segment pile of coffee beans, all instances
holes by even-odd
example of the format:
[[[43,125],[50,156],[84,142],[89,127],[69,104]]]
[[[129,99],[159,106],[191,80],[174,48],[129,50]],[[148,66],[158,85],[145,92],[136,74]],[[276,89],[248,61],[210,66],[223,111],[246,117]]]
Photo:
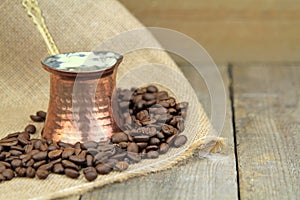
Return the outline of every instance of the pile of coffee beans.
[[[71,178],[75,178],[79,177],[81,169],[87,181],[94,181],[98,175],[108,174],[112,171],[122,171],[127,169],[130,164],[139,162],[143,159],[154,159],[165,153],[172,147],[177,148],[185,144],[187,140],[186,136],[180,134],[184,129],[184,118],[185,120],[188,104],[187,102],[178,103],[164,91],[158,91],[157,87],[151,86],[136,89],[126,90],[118,89],[118,99],[120,107],[120,116],[123,121],[122,128],[123,132],[115,133],[109,142],[101,142],[89,141],[82,143],[69,144],[64,142],[55,142],[51,140],[39,139],[31,138],[31,134],[35,134],[36,128],[34,125],[30,124],[21,132],[12,133],[0,140],[0,181],[10,180],[16,177],[22,177],[46,179],[50,173],[59,174],[63,174]],[[39,111],[34,115],[29,116],[35,122],[43,122],[46,118],[46,112]]]

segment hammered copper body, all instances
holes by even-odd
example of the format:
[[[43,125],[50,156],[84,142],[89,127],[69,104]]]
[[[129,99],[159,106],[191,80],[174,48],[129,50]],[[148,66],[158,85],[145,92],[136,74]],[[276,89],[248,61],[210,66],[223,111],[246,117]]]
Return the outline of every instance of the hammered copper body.
[[[111,137],[113,133],[119,130],[117,124],[118,116],[113,114],[118,112],[117,101],[115,101],[116,72],[117,67],[123,58],[120,56],[115,64],[103,70],[88,72],[72,72],[54,69],[42,63],[43,68],[51,73],[50,80],[50,96],[46,121],[42,136],[47,139],[52,139],[55,141],[61,141],[71,143],[89,141],[87,140],[100,141],[107,140]]]

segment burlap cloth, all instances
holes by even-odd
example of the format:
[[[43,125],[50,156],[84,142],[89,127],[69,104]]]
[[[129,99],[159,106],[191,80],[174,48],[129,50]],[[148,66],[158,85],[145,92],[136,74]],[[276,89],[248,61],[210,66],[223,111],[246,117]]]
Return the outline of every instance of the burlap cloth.
[[[154,160],[144,160],[137,164],[130,165],[129,169],[122,173],[116,172],[106,175],[100,175],[94,182],[87,182],[82,175],[75,180],[62,176],[52,174],[45,180],[22,178],[16,178],[11,181],[0,183],[0,199],[55,198],[85,192],[91,189],[115,182],[124,180],[137,176],[166,169],[191,156],[196,149],[202,150],[207,144],[218,145],[220,140],[212,135],[207,136],[212,130],[209,121],[189,83],[185,80],[181,73],[169,73],[170,69],[175,72],[180,72],[176,65],[165,52],[154,50],[140,50],[126,55],[118,71],[118,81],[126,80],[122,86],[136,86],[145,85],[150,82],[159,84],[169,89],[172,94],[181,101],[189,101],[190,105],[184,133],[188,138],[188,142],[182,148],[174,149]],[[2,0],[0,4],[1,9],[0,16],[1,29],[0,34],[0,113],[0,134],[1,138],[11,132],[23,130],[24,126],[31,122],[28,116],[41,109],[46,111],[48,102],[49,90],[49,74],[41,68],[40,60],[48,55],[45,44],[33,25],[32,21],[28,18],[20,1]],[[58,47],[60,52],[89,51],[93,50],[99,42],[116,34],[143,26],[118,2],[113,0],[88,0],[82,1],[66,0],[62,1],[54,0],[47,0],[38,2],[45,16],[47,25]],[[163,64],[169,67],[155,67],[138,70],[133,70],[136,66],[147,63],[154,63]],[[39,132],[43,124],[37,124]],[[127,72],[126,79],[122,78]],[[148,74],[141,76],[141,72]],[[133,73],[127,73],[132,69]]]

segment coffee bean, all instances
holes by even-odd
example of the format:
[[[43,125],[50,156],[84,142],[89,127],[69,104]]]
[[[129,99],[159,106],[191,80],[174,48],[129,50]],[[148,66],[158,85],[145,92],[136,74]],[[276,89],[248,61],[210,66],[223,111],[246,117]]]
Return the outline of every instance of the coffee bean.
[[[128,158],[135,163],[142,161],[141,160],[141,158],[139,154],[138,153],[128,152],[127,155]]]
[[[160,140],[157,138],[154,137],[150,138],[149,144],[152,145],[159,145],[160,144]]]
[[[11,168],[11,166],[8,162],[2,161],[0,161],[0,165],[2,165],[2,164],[7,168]]]
[[[36,154],[33,155],[32,158],[37,161],[45,160],[47,157],[47,152],[43,151],[41,152],[40,152]]]
[[[169,108],[170,106],[171,105],[167,102],[161,101],[163,102],[159,102],[159,105],[164,106],[162,107]],[[174,110],[176,111],[175,108]],[[168,109],[168,111],[169,111],[169,110]]]
[[[138,142],[140,143],[136,143],[140,150],[146,148],[148,144],[149,143],[143,142]]]
[[[85,157],[82,157],[73,155],[69,157],[69,160],[77,164],[83,164],[85,161]]]
[[[46,118],[47,113],[43,111],[37,111],[36,114],[36,116],[41,117],[44,121]]]
[[[159,91],[158,93],[157,91],[156,97],[157,99],[162,100],[169,98],[168,97],[168,93],[165,91]]]
[[[30,167],[34,165],[33,164],[36,162],[32,159],[31,159],[27,162],[25,163],[24,164],[22,160],[22,165],[26,167]]]
[[[42,117],[34,115],[30,115],[30,119],[35,122],[43,122],[44,120]]]
[[[33,145],[34,144],[30,143],[26,145],[25,144],[24,149],[25,153],[28,153],[33,150]]]
[[[11,145],[10,150],[15,150],[23,152],[24,150],[21,145],[15,145],[17,146],[12,146]]]
[[[68,148],[71,147],[69,148],[73,147],[73,145],[60,141],[56,143],[59,144],[57,145],[64,148]]]
[[[120,142],[118,145],[119,147],[123,149],[127,148],[128,144],[127,142]]]
[[[3,140],[0,141],[0,145],[5,147],[6,146],[13,146],[18,144],[18,140],[15,138],[11,138]]]
[[[107,160],[105,164],[111,167],[112,169],[116,164],[116,163],[120,162],[116,159],[110,159],[108,160]]]
[[[48,146],[47,143],[42,143],[40,146],[40,150],[43,151],[47,151],[48,150]]]
[[[74,154],[75,150],[74,148],[68,147],[64,149],[62,153],[62,158],[64,159],[68,158],[72,155]]]
[[[88,141],[83,143],[83,147],[86,149],[95,148],[97,148],[98,145],[97,142],[93,141]]]
[[[180,102],[182,103],[177,103],[175,108],[177,109],[175,110],[181,111],[179,110],[186,109],[187,109],[188,105],[189,105],[188,102]]]
[[[134,136],[134,141],[137,142],[148,142],[150,137],[146,135],[141,135],[143,136]]]
[[[162,143],[159,147],[159,153],[164,154],[169,150],[169,145],[166,143]]]
[[[9,169],[5,169],[2,173],[2,174],[5,178],[7,180],[11,180],[15,175],[13,170]]]
[[[147,152],[148,151],[152,151],[153,150],[154,151],[158,150],[158,146],[156,145],[150,145],[146,147]]]
[[[40,152],[39,150],[35,149],[31,151],[27,154],[30,154],[32,156]]]
[[[35,173],[36,173],[34,168],[30,167],[29,166],[26,170],[26,177],[33,178],[35,177]]]
[[[54,145],[54,144],[50,144],[48,147],[48,151],[51,151],[59,149]]]
[[[11,161],[11,165],[13,168],[17,168],[21,166],[22,165],[22,161],[19,159],[15,159]]]
[[[111,157],[112,159],[123,160],[123,158],[125,158],[127,154],[127,152],[122,152],[120,153],[119,153]]]
[[[107,157],[106,153],[102,152],[100,152],[94,156],[94,161],[97,165],[97,163],[102,163],[107,161],[108,159],[108,155]]]
[[[91,167],[92,165],[93,167],[93,159],[94,159],[92,155],[87,155],[86,158],[86,162],[87,166]]]
[[[174,147],[178,148],[179,147],[183,146],[187,141],[187,137],[184,135],[178,135],[174,141],[173,143]]]
[[[48,154],[48,156],[51,160],[56,159],[60,157],[62,153],[62,150],[52,150],[54,151],[50,151]]]
[[[127,148],[128,153],[129,152],[138,153],[139,149],[137,144],[133,142],[131,144],[130,142]]]
[[[26,168],[22,167],[19,167],[15,169],[16,175],[19,177],[25,177],[26,175]]]
[[[138,112],[136,116],[138,120],[143,121],[148,119],[149,117],[148,111],[147,110],[143,110],[139,112]]]
[[[63,174],[64,172],[64,168],[62,164],[61,163],[58,163],[54,164],[53,168],[53,172],[57,174]]]
[[[62,160],[62,165],[66,168],[72,168],[76,170],[79,170],[79,167],[77,165],[70,161],[66,160]]]
[[[11,155],[14,156],[18,156],[22,155],[22,152],[17,150],[10,150]]]
[[[61,163],[62,159],[60,158],[58,158],[58,159],[50,161],[49,164],[50,162],[53,166],[54,165],[58,163]]]
[[[29,133],[30,134],[34,134],[36,131],[36,127],[34,125],[30,124],[25,127],[25,132]]]
[[[159,131],[158,133],[157,131],[156,137],[160,139],[161,139],[165,138],[163,133]]]
[[[96,166],[96,171],[97,169],[98,174],[103,174],[101,175],[108,174],[112,171],[112,169],[109,165],[101,163]]]
[[[114,169],[118,171],[122,171],[126,170],[129,166],[130,165],[126,162],[124,161],[120,161],[115,165]]]
[[[2,140],[3,140],[11,138],[15,138],[21,133],[19,132],[14,132],[16,133],[11,133],[7,135],[7,136],[0,140]],[[0,142],[1,142],[2,141],[0,141]]]
[[[33,167],[36,169],[45,164],[47,162],[44,160],[42,160],[33,164]]]
[[[18,156],[11,156],[9,157],[8,157],[3,161],[10,162],[15,159],[18,159]]]
[[[95,180],[96,179],[98,175],[96,169],[92,167],[88,167],[84,169],[83,170],[84,175],[86,179],[86,180],[91,181]]]
[[[49,171],[45,169],[41,169],[39,168],[36,172],[37,177],[40,179],[46,179],[48,177],[49,173]]]
[[[0,173],[2,173],[6,168],[4,164],[0,163]]]
[[[52,169],[53,165],[51,162],[46,164],[41,165],[38,169],[44,169],[50,171]]]
[[[178,121],[177,124],[177,128],[179,131],[180,132],[184,131],[184,121]]]
[[[154,159],[154,158],[158,158],[159,157],[159,153],[156,151],[149,151],[147,154],[147,158]]]
[[[159,91],[158,90],[157,87],[153,85],[149,85],[147,88],[147,92],[151,93],[155,93]]]
[[[119,133],[115,133],[112,137],[111,139],[113,143],[127,142],[128,140],[128,138],[126,134],[122,132],[117,132]]]

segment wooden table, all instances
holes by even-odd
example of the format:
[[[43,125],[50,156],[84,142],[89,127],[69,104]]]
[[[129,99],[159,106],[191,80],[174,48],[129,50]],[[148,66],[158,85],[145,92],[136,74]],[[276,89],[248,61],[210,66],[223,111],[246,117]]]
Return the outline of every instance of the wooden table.
[[[266,64],[254,63],[241,65],[237,64],[220,66],[220,71],[223,77],[227,94],[227,111],[226,120],[222,135],[227,141],[228,146],[219,153],[206,156],[205,158],[198,156],[190,160],[185,164],[163,172],[148,175],[144,177],[134,178],[122,183],[118,183],[96,189],[80,196],[73,196],[68,198],[85,200],[92,199],[104,199],[108,200],[115,199],[130,200],[141,199],[145,200],[160,199],[184,199],[188,200],[195,199],[282,199],[300,199],[300,70],[300,66],[289,64]],[[209,114],[209,95],[203,82],[194,79],[189,67],[182,67],[182,69],[197,89],[198,96]]]

